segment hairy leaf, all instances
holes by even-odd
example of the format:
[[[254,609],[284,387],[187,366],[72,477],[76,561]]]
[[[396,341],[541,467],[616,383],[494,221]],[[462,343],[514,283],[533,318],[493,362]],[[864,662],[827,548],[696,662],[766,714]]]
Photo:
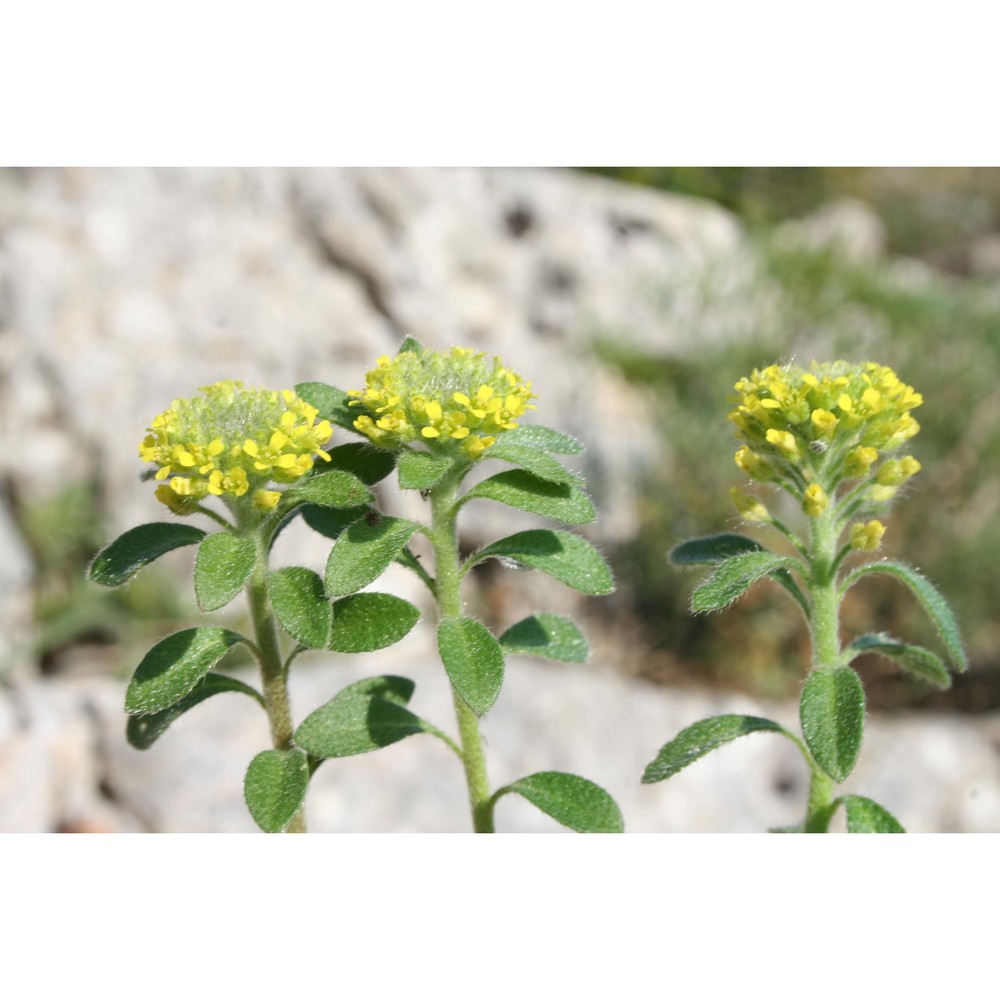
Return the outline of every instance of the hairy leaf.
[[[336,540],[349,525],[359,520],[369,513],[370,509],[366,506],[343,509],[338,509],[307,504],[300,508],[303,519],[312,529],[329,538]]]
[[[488,558],[495,558],[542,571],[575,589],[590,595],[605,595],[616,589],[610,568],[597,550],[582,537],[557,529],[541,529],[521,532],[502,539],[473,554],[468,561],[469,567]]]
[[[413,337],[409,335],[404,338],[397,353],[397,356],[402,353],[411,352],[419,355],[424,352],[423,346]]]
[[[552,613],[540,613],[524,619],[509,628],[498,640],[505,653],[532,655],[565,662],[584,663],[589,655],[588,644],[576,624],[567,618]]]
[[[812,671],[804,686],[800,701],[800,719],[806,743],[815,760],[827,775],[838,783],[844,781],[854,768],[862,744],[865,708],[864,692],[858,676],[849,666],[819,668]]]
[[[678,566],[709,565],[721,563],[734,556],[745,553],[763,551],[763,547],[757,542],[749,537],[734,533],[723,533],[715,535],[692,539],[681,543],[669,552],[668,558],[671,563]]]
[[[348,406],[350,397],[343,391],[335,387],[319,382],[304,382],[296,385],[295,390],[299,397],[317,409],[320,418],[329,420],[333,423],[348,430],[356,431],[353,425],[360,408]]]
[[[367,442],[358,441],[337,446],[329,451],[331,468],[338,469],[351,473],[365,484],[371,486],[385,479],[393,470],[396,464],[396,456],[394,452],[376,448]]]
[[[206,612],[216,610],[226,605],[242,591],[253,570],[256,559],[255,541],[247,535],[238,535],[228,531],[220,531],[204,538],[200,545],[195,565],[194,578],[195,593],[200,608]]]
[[[310,476],[285,492],[285,497],[290,501],[304,501],[326,507],[341,509],[350,509],[367,503],[373,500],[373,495],[365,484],[356,476],[342,469],[332,469]]]
[[[502,441],[489,448],[484,457],[506,461],[533,473],[543,479],[558,483],[580,484],[579,477],[570,472],[547,452],[536,448]]]
[[[858,795],[848,795],[843,797],[847,821],[848,833],[905,833],[905,829],[892,814],[872,800]]]
[[[718,564],[711,576],[695,588],[692,597],[692,611],[697,612],[717,610],[725,607],[740,597],[755,583],[778,569],[796,567],[797,563],[792,558],[765,551],[752,551],[733,556]]]
[[[404,489],[425,490],[430,489],[439,482],[452,466],[452,460],[446,456],[434,455],[423,451],[404,450],[399,458],[399,486]]]
[[[249,642],[243,636],[230,630],[214,626],[202,626],[175,633],[162,640],[149,650],[135,671],[126,692],[125,709],[129,714],[146,714],[159,712],[172,706],[184,698],[235,644]]]
[[[252,817],[261,829],[269,833],[278,833],[285,829],[302,806],[308,786],[309,776],[308,758],[301,750],[295,748],[285,751],[265,750],[253,758],[247,770],[244,782],[244,797]]]
[[[267,583],[269,596],[276,615],[283,628],[301,645],[314,649],[326,648],[330,639],[333,614],[331,603],[326,597],[322,579],[314,572],[306,568],[293,566],[279,569],[268,574]]]
[[[655,758],[647,766],[642,777],[642,783],[654,783],[667,779],[710,752],[740,737],[758,732],[774,732],[795,740],[782,726],[770,720],[758,717],[735,714],[729,714],[704,719],[682,730],[677,736],[662,747]]]
[[[909,672],[942,689],[948,689],[951,684],[951,677],[946,666],[936,654],[922,646],[906,644],[883,634],[867,634],[856,639],[848,648],[847,652],[857,655],[865,653],[878,653],[896,662]]]
[[[504,655],[499,643],[481,623],[472,618],[446,618],[440,622],[438,629],[438,648],[443,663],[454,688],[478,717],[484,715],[494,704],[501,690],[504,674]]]
[[[127,531],[99,552],[88,567],[87,574],[90,580],[103,586],[112,587],[125,583],[141,568],[171,550],[199,542],[206,536],[206,532],[194,526],[167,522],[154,522],[135,527]]]
[[[330,596],[344,596],[354,593],[377,579],[394,560],[420,525],[412,521],[374,514],[370,514],[352,524],[341,534],[328,559],[325,577],[327,591]]]
[[[463,502],[478,498],[493,500],[503,504],[570,524],[584,524],[592,522],[596,515],[592,504],[584,491],[578,486],[568,483],[555,483],[523,470],[515,469],[498,474],[474,486],[463,498]]]
[[[542,425],[530,424],[520,426],[504,433],[503,440],[505,444],[521,446],[562,454],[573,455],[579,454],[584,450],[583,446],[577,439]]]
[[[392,645],[410,632],[420,618],[420,612],[413,604],[393,595],[382,593],[364,592],[338,600],[333,605],[332,629],[327,642],[327,648],[342,653],[354,653],[372,651]]]
[[[620,810],[614,800],[603,788],[584,778],[564,772],[546,771],[526,776],[505,787],[497,794],[516,793],[564,826],[581,833],[624,833],[624,821]]]

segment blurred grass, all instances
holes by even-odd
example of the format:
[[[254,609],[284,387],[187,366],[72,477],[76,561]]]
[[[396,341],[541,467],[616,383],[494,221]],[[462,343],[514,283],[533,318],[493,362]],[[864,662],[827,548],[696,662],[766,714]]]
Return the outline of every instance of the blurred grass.
[[[635,540],[620,550],[616,560],[652,654],[646,673],[674,682],[683,674],[769,696],[793,695],[800,681],[806,638],[794,608],[776,588],[762,588],[728,613],[694,618],[686,610],[692,579],[667,566],[663,553],[683,538],[737,527],[725,494],[743,479],[731,459],[737,443],[726,418],[733,382],[755,366],[792,358],[803,364],[815,356],[885,362],[924,394],[926,403],[915,413],[923,428],[911,448],[925,468],[890,516],[885,553],[919,565],[943,590],[957,610],[971,654],[974,671],[945,695],[934,694],[871,657],[862,667],[872,704],[883,707],[931,704],[980,711],[1000,706],[1000,663],[994,605],[1000,545],[1000,292],[994,283],[957,278],[890,259],[860,264],[831,251],[796,248],[763,226],[751,242],[760,264],[758,282],[779,291],[769,299],[768,326],[752,344],[698,342],[698,316],[691,320],[691,340],[700,347],[684,358],[665,360],[628,352],[618,340],[597,337],[597,353],[646,394],[657,415],[668,461],[650,471],[641,491],[645,499]],[[845,607],[845,625],[852,631],[879,629],[935,646],[935,636],[908,594],[879,578],[858,587]]]

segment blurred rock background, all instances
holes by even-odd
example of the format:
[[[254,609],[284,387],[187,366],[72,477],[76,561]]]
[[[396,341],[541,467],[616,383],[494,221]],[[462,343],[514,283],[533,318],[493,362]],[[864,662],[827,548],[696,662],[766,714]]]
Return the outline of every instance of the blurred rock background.
[[[1000,171],[608,168],[596,171],[442,169],[230,170],[0,170],[0,830],[253,830],[239,793],[246,762],[267,743],[260,719],[224,698],[201,706],[145,754],[125,744],[121,697],[128,674],[153,640],[193,622],[189,552],[172,553],[114,593],[84,583],[82,573],[97,548],[131,525],[163,517],[135,455],[147,422],[175,397],[221,377],[284,388],[310,378],[355,388],[374,359],[410,333],[431,348],[462,344],[499,354],[535,384],[541,421],[579,436],[589,449],[579,460],[601,515],[585,532],[613,561],[621,586],[611,599],[582,599],[536,575],[484,570],[467,593],[473,613],[501,629],[531,610],[571,611],[583,621],[595,654],[585,668],[518,659],[485,728],[495,782],[547,767],[577,770],[616,794],[632,831],[761,830],[795,821],[805,789],[802,763],[767,736],[741,741],[663,785],[639,787],[638,774],[663,742],[703,715],[737,709],[794,721],[807,639],[790,606],[763,587],[730,613],[693,619],[685,610],[692,580],[667,567],[663,553],[680,539],[733,526],[726,490],[737,481],[726,399],[737,377],[776,358],[875,357],[925,394],[914,451],[925,467],[889,524],[888,551],[920,565],[955,603],[974,665],[949,693],[933,694],[875,661],[861,665],[874,717],[851,789],[883,801],[912,830],[1000,830],[1000,669],[994,601],[999,542]],[[372,755],[324,765],[308,804],[314,830],[465,830],[462,776],[417,738]],[[403,644],[368,658],[306,657],[292,693],[298,719],[357,677],[392,669],[417,679],[416,710],[449,730],[450,708],[425,621]],[[857,592],[844,622],[853,632],[876,628],[934,643],[908,596],[880,580]],[[491,505],[465,520],[469,546],[530,523]],[[322,565],[324,543],[299,526],[282,537],[278,561]],[[545,831],[555,824],[505,799],[501,828]],[[387,509],[419,517],[420,500],[382,486]],[[411,581],[399,572],[384,587],[419,601]]]

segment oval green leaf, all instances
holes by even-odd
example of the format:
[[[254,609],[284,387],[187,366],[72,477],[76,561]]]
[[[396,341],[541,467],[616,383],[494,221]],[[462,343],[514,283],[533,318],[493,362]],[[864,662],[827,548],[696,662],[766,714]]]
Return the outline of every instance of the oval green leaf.
[[[596,516],[593,506],[586,494],[580,487],[567,483],[554,483],[519,468],[498,474],[474,486],[462,499],[462,503],[478,498],[487,499],[569,524],[586,524],[592,522]]]
[[[878,653],[896,662],[908,672],[942,689],[948,689],[951,684],[951,677],[945,664],[935,653],[921,646],[906,644],[883,634],[868,634],[857,638],[846,651],[854,656],[866,653]]]
[[[351,473],[367,485],[371,486],[385,479],[393,470],[396,464],[396,456],[393,452],[376,448],[366,442],[351,442],[329,450],[331,468],[338,469]]]
[[[130,714],[147,714],[163,711],[183,699],[235,644],[248,642],[243,636],[230,630],[214,626],[202,626],[175,633],[162,640],[149,650],[137,668],[127,688],[125,710]]]
[[[244,798],[252,816],[263,832],[278,833],[285,829],[302,806],[308,786],[309,776],[308,758],[301,750],[295,748],[286,751],[266,750],[254,757],[247,770],[244,782]]]
[[[570,455],[580,454],[584,449],[583,445],[575,438],[542,425],[530,424],[519,426],[509,431],[505,432],[502,439],[505,444],[524,446],[538,450]]]
[[[298,396],[317,409],[319,418],[329,420],[336,425],[351,431],[356,431],[353,425],[360,408],[348,406],[350,398],[343,390],[320,382],[304,382],[296,385],[295,390]]]
[[[253,539],[245,535],[237,535],[228,531],[221,531],[207,536],[200,545],[195,565],[194,578],[195,594],[200,608],[205,612],[214,611],[226,605],[242,591],[253,570],[256,559],[256,547]]]
[[[536,773],[520,779],[507,786],[496,794],[516,793],[564,826],[581,833],[624,833],[624,822],[621,812],[614,800],[603,788],[582,777],[564,772],[549,771]]]
[[[421,732],[435,732],[434,728],[404,707],[414,691],[413,681],[393,675],[364,679],[343,689],[328,702],[309,715],[297,729],[294,738],[297,745],[314,756],[322,758],[346,757],[372,751]]]
[[[560,615],[548,613],[540,613],[526,618],[512,626],[498,640],[505,653],[537,656],[564,662],[585,663],[589,656],[589,648],[585,638],[573,621]]]
[[[453,461],[449,457],[436,455],[420,451],[406,450],[400,455],[398,465],[400,487],[404,489],[426,490],[433,488],[452,467]]]
[[[165,522],[155,522],[138,526],[127,531],[97,554],[88,567],[87,575],[90,580],[103,586],[111,587],[118,586],[126,582],[145,565],[171,550],[200,542],[207,533],[196,527],[184,524]]]
[[[838,783],[844,781],[854,768],[862,744],[865,708],[864,692],[860,680],[854,670],[847,666],[818,668],[812,671],[804,686],[800,701],[800,720],[806,743],[813,757],[825,773]]]
[[[367,486],[356,476],[342,469],[331,469],[314,475],[304,480],[299,484],[286,491],[285,498],[290,502],[304,501],[326,507],[341,509],[353,508],[371,501],[374,497]]]
[[[579,536],[557,529],[542,529],[521,532],[495,542],[471,556],[466,564],[470,566],[489,558],[513,561],[516,565],[541,570],[580,592],[592,595],[603,595],[613,592],[615,586],[611,570],[599,552],[588,542]]]
[[[462,617],[441,620],[438,629],[438,648],[443,663],[455,690],[477,716],[482,716],[492,707],[500,693],[504,675],[504,656],[500,645],[490,632],[476,619]]]
[[[723,533],[689,540],[680,544],[669,552],[668,558],[671,563],[678,566],[709,565],[723,562],[736,555],[751,552],[763,551],[763,547],[753,539],[736,533]]]
[[[332,628],[327,641],[327,648],[342,653],[355,653],[373,651],[392,645],[408,634],[420,618],[420,611],[411,603],[393,595],[382,593],[366,592],[353,595],[337,601],[333,604]]]
[[[850,574],[845,584],[845,590],[865,574],[886,574],[894,577],[907,586],[916,597],[937,630],[957,671],[964,672],[969,667],[957,621],[948,603],[938,589],[915,569],[906,564],[888,560],[861,565]]]
[[[568,470],[547,452],[536,448],[514,444],[502,440],[486,451],[484,457],[506,461],[533,473],[541,478],[552,482],[561,483],[579,484],[580,478]]]
[[[213,695],[228,692],[236,692],[248,695],[264,706],[263,698],[255,689],[244,683],[226,675],[209,673],[192,691],[171,707],[151,714],[129,716],[126,727],[127,742],[136,749],[145,750],[152,746],[175,721],[191,709]]]
[[[301,645],[314,649],[326,648],[330,638],[333,615],[332,607],[324,592],[323,582],[316,572],[303,567],[285,567],[268,574],[267,583],[268,591],[273,608],[282,627]]]
[[[905,829],[894,816],[874,801],[865,797],[856,795],[847,795],[842,798],[845,808],[848,833],[905,833]]]
[[[369,513],[370,508],[366,506],[344,509],[338,509],[310,504],[305,504],[300,509],[303,519],[312,529],[325,536],[334,540],[338,539],[345,529]]]
[[[682,730],[675,738],[664,745],[646,768],[641,779],[643,783],[654,783],[667,779],[710,752],[743,736],[759,732],[771,732],[778,733],[794,741],[794,737],[780,725],[766,718],[734,714],[713,717],[700,721]]]
[[[351,595],[377,579],[394,560],[420,525],[411,521],[371,513],[347,527],[335,545],[327,562],[325,578],[327,592],[331,597]]]
[[[756,582],[781,568],[802,568],[794,559],[765,551],[750,551],[729,558],[719,564],[709,578],[697,586],[692,595],[691,607],[695,613],[722,609],[738,599]]]

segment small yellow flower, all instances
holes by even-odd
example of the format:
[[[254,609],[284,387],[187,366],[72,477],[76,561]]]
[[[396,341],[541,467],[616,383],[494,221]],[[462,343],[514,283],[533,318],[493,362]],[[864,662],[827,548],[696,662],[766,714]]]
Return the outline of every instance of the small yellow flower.
[[[819,483],[813,483],[804,491],[802,507],[806,514],[811,517],[818,517],[825,511],[828,505],[828,499],[826,494],[822,487]]]
[[[865,474],[868,470],[878,459],[878,452],[875,448],[861,446],[854,449],[848,453],[845,463],[844,472],[849,477],[857,477]]]
[[[312,468],[315,458],[330,461],[324,447],[333,432],[329,420],[316,421],[319,412],[290,390],[274,391],[258,388],[245,388],[240,382],[222,381],[201,388],[202,396],[175,400],[169,409],[155,417],[138,449],[141,459],[158,464],[156,497],[177,514],[193,513],[198,501],[210,495],[236,501],[254,489],[254,502],[259,509],[272,509],[280,498],[280,492],[262,489],[267,482],[290,483],[300,478]]]
[[[892,460],[885,462],[876,475],[876,483],[882,486],[897,486],[903,483],[920,471],[921,467],[920,463],[910,455],[898,460]]]
[[[797,458],[799,454],[798,447],[794,435],[787,431],[772,429],[767,430],[765,438],[767,443],[774,446],[785,457],[792,460]]]
[[[851,526],[850,537],[851,549],[867,551],[877,550],[880,546],[885,530],[884,524],[877,520],[872,520],[866,524],[856,523]]]
[[[738,488],[734,487],[729,492],[730,499],[743,518],[749,522],[769,522],[771,518],[767,508],[755,497],[746,493]]]
[[[453,348],[447,352],[425,351],[419,354],[407,350],[391,359],[384,355],[366,375],[366,389],[349,391],[350,404],[362,410],[353,426],[381,448],[396,449],[420,440],[432,450],[477,459],[496,441],[498,435],[517,426],[517,418],[533,408],[531,384],[504,366],[500,359],[465,348]]]
[[[832,436],[839,422],[837,416],[828,410],[821,408],[812,410],[811,419],[813,425],[820,437],[826,438]]]

